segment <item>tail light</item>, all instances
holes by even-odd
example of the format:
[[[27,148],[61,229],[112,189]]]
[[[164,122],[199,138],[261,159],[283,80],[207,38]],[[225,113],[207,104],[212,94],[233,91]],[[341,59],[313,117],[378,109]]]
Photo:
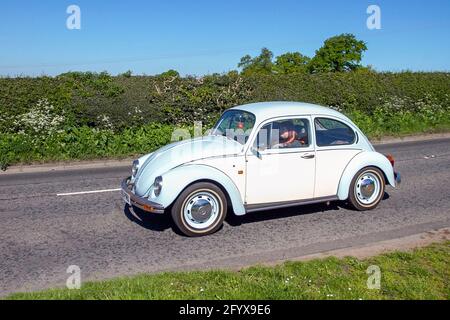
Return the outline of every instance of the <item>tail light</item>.
[[[393,156],[389,154],[385,156],[387,157],[387,158],[390,162],[392,166],[393,167],[394,167],[395,161]]]

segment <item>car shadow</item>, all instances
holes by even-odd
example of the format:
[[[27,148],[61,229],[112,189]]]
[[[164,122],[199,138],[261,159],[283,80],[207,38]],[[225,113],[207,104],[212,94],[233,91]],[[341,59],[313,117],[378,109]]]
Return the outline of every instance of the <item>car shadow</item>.
[[[340,210],[343,204],[337,201],[333,201],[328,204],[326,203],[322,203],[296,206],[284,208],[268,210],[253,212],[248,213],[242,216],[230,215],[227,216],[226,221],[232,226],[238,226],[244,224],[252,223],[296,216],[310,214],[320,212],[330,212]]]
[[[329,203],[322,203],[289,207],[249,213],[242,216],[237,216],[233,214],[228,214],[225,221],[232,226],[238,226],[244,224],[252,223],[290,217],[294,216],[311,214],[321,212],[330,212],[342,210],[342,209],[356,211],[346,201],[333,201]],[[134,208],[131,210],[127,204],[124,208],[124,214],[129,220],[146,229],[161,232],[171,228],[175,233],[184,236],[175,226],[171,218],[170,214],[156,214],[148,213],[138,208]],[[389,199],[389,195],[386,191],[382,199],[385,200]]]
[[[173,224],[170,215],[164,214],[155,214],[146,212],[140,209],[135,207],[132,210],[129,205],[125,205],[123,210],[125,215],[129,220],[146,229],[157,231],[163,231],[167,229],[173,228]]]

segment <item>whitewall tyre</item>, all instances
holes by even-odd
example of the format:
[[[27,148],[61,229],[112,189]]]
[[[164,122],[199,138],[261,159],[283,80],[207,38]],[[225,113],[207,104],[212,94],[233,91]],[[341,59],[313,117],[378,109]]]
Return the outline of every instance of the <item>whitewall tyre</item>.
[[[360,170],[354,177],[351,183],[349,191],[349,201],[354,208],[360,211],[370,210],[376,208],[384,196],[385,188],[385,182],[383,173],[378,168],[372,167],[367,167]]]
[[[217,231],[222,225],[227,213],[227,200],[222,190],[214,184],[207,182],[199,182],[187,187],[179,196],[172,207],[171,213],[174,222],[178,229],[184,234],[188,236],[195,237],[211,234]]]

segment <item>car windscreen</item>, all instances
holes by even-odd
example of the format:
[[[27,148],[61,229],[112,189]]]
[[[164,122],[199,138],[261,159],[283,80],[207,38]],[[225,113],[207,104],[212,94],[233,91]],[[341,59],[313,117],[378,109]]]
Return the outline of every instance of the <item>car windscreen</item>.
[[[251,113],[246,111],[238,110],[228,110],[223,114],[214,127],[211,134],[225,136],[238,142],[242,144],[246,143],[251,132],[255,124],[255,116]]]

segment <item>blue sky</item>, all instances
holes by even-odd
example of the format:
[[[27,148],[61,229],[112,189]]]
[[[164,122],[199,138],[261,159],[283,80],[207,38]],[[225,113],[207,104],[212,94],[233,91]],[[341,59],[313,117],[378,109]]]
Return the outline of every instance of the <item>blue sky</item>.
[[[327,37],[343,33],[352,33],[368,43],[368,51],[364,54],[363,64],[369,64],[378,70],[398,71],[403,70],[450,70],[450,18],[450,1],[446,0],[382,0],[344,0],[340,1],[310,0],[184,0],[145,1],[131,0],[122,1],[106,0],[28,0],[2,0],[0,7],[0,75],[53,75],[72,70],[89,71],[106,71],[115,74],[131,69],[135,74],[155,74],[173,68],[184,74],[199,75],[216,72],[224,72],[234,69],[242,56],[246,54],[257,55],[261,47],[268,47],[276,55],[289,51],[299,51],[311,57]],[[382,30],[370,30],[366,28],[367,6],[376,3],[381,9]],[[70,30],[66,29],[67,7],[73,3],[81,8],[81,30]]]

